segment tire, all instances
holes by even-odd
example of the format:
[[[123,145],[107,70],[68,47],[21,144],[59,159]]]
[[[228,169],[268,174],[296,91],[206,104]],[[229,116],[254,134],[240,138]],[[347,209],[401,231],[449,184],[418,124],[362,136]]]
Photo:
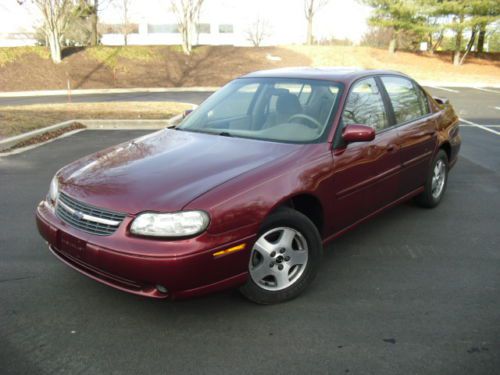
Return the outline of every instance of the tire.
[[[249,277],[247,283],[240,288],[240,292],[250,301],[260,304],[273,304],[283,302],[295,298],[312,282],[316,275],[319,267],[323,251],[321,238],[317,228],[310,219],[301,213],[290,208],[280,208],[269,216],[263,223],[251,252],[249,262]]]
[[[415,202],[419,205],[426,208],[434,208],[440,203],[446,190],[448,179],[448,175],[449,167],[447,155],[444,150],[439,150],[432,162],[425,183],[423,192],[415,198]],[[437,172],[441,164],[442,167],[441,174]],[[442,181],[438,178],[442,176]]]

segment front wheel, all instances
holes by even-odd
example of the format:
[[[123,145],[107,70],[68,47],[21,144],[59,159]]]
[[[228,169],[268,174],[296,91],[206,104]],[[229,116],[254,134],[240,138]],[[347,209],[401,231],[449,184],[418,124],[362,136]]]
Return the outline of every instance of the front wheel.
[[[240,290],[245,297],[254,302],[262,304],[270,304],[282,302],[298,296],[313,280],[317,272],[322,253],[322,245],[320,236],[317,229],[310,219],[299,212],[289,208],[281,208],[267,218],[263,225],[250,254],[249,267],[249,280]]]
[[[421,206],[428,208],[436,207],[441,201],[447,186],[448,172],[448,161],[447,154],[441,149],[437,154],[432,163],[428,173],[424,192],[417,196],[415,200]]]

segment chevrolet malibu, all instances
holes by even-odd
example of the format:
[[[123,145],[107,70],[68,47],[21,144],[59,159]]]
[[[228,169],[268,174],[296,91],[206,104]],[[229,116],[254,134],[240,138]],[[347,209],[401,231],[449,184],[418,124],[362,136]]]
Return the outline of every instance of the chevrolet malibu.
[[[413,198],[423,207],[435,207],[441,202],[447,183],[449,170],[455,164],[460,146],[458,118],[447,100],[432,97],[410,77],[395,72],[346,69],[295,68],[256,72],[232,81],[210,97],[175,128],[162,130],[83,158],[59,170],[53,179],[47,197],[37,207],[37,224],[52,253],[64,263],[93,279],[118,289],[139,295],[157,298],[181,298],[236,287],[251,301],[264,304],[277,303],[296,297],[311,283],[318,271],[324,247],[338,236],[389,207]]]

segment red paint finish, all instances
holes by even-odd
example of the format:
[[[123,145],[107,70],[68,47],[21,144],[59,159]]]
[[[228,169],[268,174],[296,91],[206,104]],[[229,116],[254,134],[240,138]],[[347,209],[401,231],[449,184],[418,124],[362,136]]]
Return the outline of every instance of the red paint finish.
[[[372,141],[375,137],[375,130],[369,126],[363,125],[348,125],[343,129],[342,136],[343,140],[347,143],[360,142],[367,142]]]
[[[342,84],[344,88],[326,140],[320,143],[300,144],[283,143],[171,130],[163,130],[83,158],[62,169],[57,175],[61,191],[83,203],[127,214],[117,231],[109,236],[99,236],[80,231],[59,219],[48,203],[42,202],[37,209],[37,223],[39,231],[49,244],[52,252],[63,262],[86,275],[107,285],[135,294],[156,298],[177,298],[198,295],[240,285],[246,281],[250,252],[262,222],[276,208],[301,196],[307,196],[321,206],[320,231],[325,243],[366,219],[422,191],[425,177],[432,158],[441,147],[449,153],[450,165],[454,165],[460,146],[457,117],[450,106],[441,106],[428,96],[431,113],[419,120],[391,128],[375,135],[370,127],[351,125],[344,132],[344,142],[337,143],[342,109],[352,84],[360,78],[388,74],[388,72],[301,69],[258,72],[248,77],[288,77],[326,80]],[[144,211],[173,212],[183,210],[202,210],[210,214],[210,224],[205,232],[190,238],[165,240],[133,236],[129,231],[130,225],[136,215]],[[222,257],[213,257],[214,253],[242,243],[246,244],[245,249]],[[168,293],[161,292],[156,285],[166,286]]]

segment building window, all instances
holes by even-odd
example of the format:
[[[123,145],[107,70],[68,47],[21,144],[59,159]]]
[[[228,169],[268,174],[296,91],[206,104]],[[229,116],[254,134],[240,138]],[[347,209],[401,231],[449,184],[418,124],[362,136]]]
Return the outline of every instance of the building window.
[[[210,34],[211,32],[211,25],[208,23],[199,23],[201,24],[197,24],[197,32],[200,33]]]
[[[100,24],[99,27],[99,33],[104,34],[122,34],[124,31],[125,26],[122,24]],[[139,31],[139,26],[140,25],[131,23],[127,25],[128,33],[138,33]]]
[[[231,24],[223,24],[219,25],[219,33],[227,33],[231,34],[234,33],[234,26]]]
[[[179,33],[179,28],[178,24],[148,24],[148,33],[152,34],[157,33]]]

